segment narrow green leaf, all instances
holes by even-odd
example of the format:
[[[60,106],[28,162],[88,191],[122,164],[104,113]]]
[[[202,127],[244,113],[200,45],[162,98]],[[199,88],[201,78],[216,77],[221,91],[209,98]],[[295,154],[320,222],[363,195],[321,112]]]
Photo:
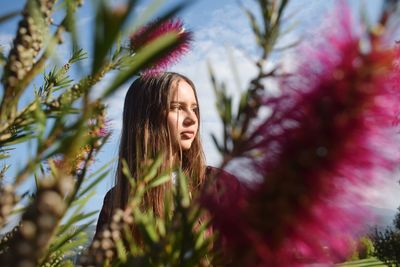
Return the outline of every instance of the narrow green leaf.
[[[99,176],[93,181],[91,183],[80,190],[78,196],[77,194],[77,199],[81,198],[84,195],[89,191],[92,189],[100,182],[109,174],[109,171],[106,171]]]
[[[94,223],[94,221],[85,224],[78,227],[71,232],[62,234],[62,235],[59,234],[57,239],[56,240],[49,249],[48,254],[50,254],[59,250],[67,251],[68,249],[76,247],[76,242],[72,247],[71,242],[72,240],[80,235],[84,234],[84,232],[88,227]],[[71,230],[72,226],[68,226],[65,231],[70,230]],[[86,241],[87,237],[83,240]],[[86,233],[85,236],[86,237]]]
[[[211,134],[211,137],[216,147],[221,154],[223,154],[225,150],[224,150],[222,145],[221,145],[217,139],[217,137],[213,134]]]
[[[104,164],[104,165],[99,168],[94,172],[90,174],[87,178],[89,180],[99,175],[101,175],[99,174],[103,172],[108,168],[109,168],[111,164],[115,162],[117,159],[118,158],[114,158],[112,159]]]
[[[76,207],[76,212],[80,212],[86,205],[89,200],[92,196],[96,195],[96,191],[92,190],[87,194],[83,196],[80,198],[75,198],[71,203],[71,208],[74,207]]]
[[[148,185],[148,188],[153,188],[161,185],[167,182],[171,179],[169,174],[165,174],[163,175],[162,175],[152,180],[151,181]]]
[[[0,154],[0,160],[5,159],[10,157],[10,155],[8,154]]]
[[[57,231],[58,235],[62,235],[66,231],[73,225],[81,221],[91,217],[97,214],[98,213],[97,209],[96,211],[94,211],[86,213],[80,213],[73,216],[71,216],[67,222],[59,226],[58,230]]]
[[[136,218],[142,221],[142,224],[139,225],[143,232],[142,233],[146,236],[144,237],[153,243],[155,243],[159,241],[159,237],[156,230],[154,222],[152,221],[154,217],[154,215],[153,215],[148,214],[144,215],[140,218]]]
[[[123,173],[130,183],[131,187],[134,188],[136,187],[136,183],[135,179],[132,175],[130,171],[129,167],[125,159],[123,159],[122,162],[123,167],[122,170]]]
[[[0,16],[0,24],[21,14],[21,11],[19,10],[15,10],[17,11],[13,11]]]
[[[158,170],[161,165],[163,161],[162,157],[161,156],[157,156],[157,157],[151,165],[147,171],[143,179],[145,183],[147,183],[157,175]]]
[[[263,35],[261,30],[254,15],[247,9],[243,6],[242,7],[250,22],[253,32],[254,33],[257,44],[262,45],[263,41],[262,42],[263,38],[262,37]]]
[[[224,103],[225,110],[224,111],[224,122],[228,125],[230,125],[232,121],[232,98],[230,97],[226,97]]]
[[[179,169],[178,174],[177,181],[178,179],[178,185],[179,191],[178,191],[181,197],[180,202],[180,204],[184,207],[188,207],[190,203],[190,199],[188,189],[187,182],[187,178],[183,173],[181,169]]]
[[[123,245],[122,239],[119,239],[115,241],[115,243],[117,251],[118,259],[122,261],[122,262],[126,262],[127,260],[127,255],[124,244]]]
[[[3,52],[3,48],[0,44],[0,66],[4,66],[7,60],[7,59]]]
[[[117,89],[129,79],[138,74],[138,73],[143,67],[147,66],[150,62],[154,62],[156,59],[170,51],[178,42],[178,39],[176,33],[166,33],[157,38],[155,41],[145,46],[136,53],[132,58],[127,69],[121,71],[114,79],[109,87],[105,89],[103,93],[102,98],[107,98]]]
[[[12,146],[21,143],[25,142],[34,138],[35,138],[35,135],[31,132],[22,134],[13,136],[12,137],[1,142],[0,141],[0,146],[5,147]]]
[[[41,145],[42,138],[45,132],[46,124],[47,119],[45,114],[41,108],[40,102],[39,98],[36,98],[37,103],[37,107],[38,108],[34,109],[34,113],[33,113],[35,121],[36,129],[38,133],[37,135],[38,141],[38,146],[42,146]]]
[[[72,46],[75,51],[79,46],[79,37],[77,28],[76,23],[77,20],[75,14],[77,6],[77,1],[73,0],[66,0],[65,3],[66,15],[63,24],[68,32],[70,33],[71,37]],[[78,67],[80,66],[79,64]]]
[[[96,21],[94,48],[94,58],[92,68],[92,74],[94,74],[99,70],[106,60],[105,61],[105,57],[112,47],[118,35],[120,29],[122,29],[124,23],[133,10],[136,5],[137,0],[130,0],[128,5],[125,9],[118,12],[108,5],[106,1],[101,0],[97,2],[97,8],[95,21]]]

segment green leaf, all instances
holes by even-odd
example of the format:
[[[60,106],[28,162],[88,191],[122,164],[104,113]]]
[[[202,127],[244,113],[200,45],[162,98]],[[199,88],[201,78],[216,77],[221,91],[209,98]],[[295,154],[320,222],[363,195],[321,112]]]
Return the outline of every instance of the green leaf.
[[[95,21],[96,21],[94,48],[94,58],[92,68],[92,74],[96,73],[106,61],[106,56],[114,44],[117,38],[118,34],[122,28],[124,23],[128,17],[132,12],[137,3],[137,0],[130,0],[128,6],[124,9],[118,10],[118,11],[109,6],[106,1],[101,0],[96,3],[98,4],[97,8]]]
[[[66,231],[71,226],[89,218],[97,214],[98,211],[95,211],[83,213],[81,212],[85,206],[86,206],[88,201],[95,193],[96,192],[92,191],[90,193],[80,199],[76,198],[73,200],[69,207],[69,210],[72,210],[72,216],[68,218],[66,222],[61,224],[58,228],[57,231],[58,235],[60,235]],[[65,216],[64,219],[66,218]]]
[[[67,231],[70,227],[79,222],[86,219],[91,217],[97,214],[98,212],[99,211],[94,211],[86,213],[77,213],[75,210],[74,212],[78,214],[76,214],[70,217],[68,221],[65,223],[59,226],[59,227],[57,230],[58,235],[61,235]]]
[[[143,179],[144,182],[147,183],[154,178],[157,174],[158,170],[161,165],[163,161],[162,157],[159,155],[152,163],[146,172]]]
[[[28,141],[29,140],[35,138],[35,136],[33,132],[32,131],[21,134],[17,134],[13,136],[10,137],[10,138],[0,142],[0,146],[3,148],[9,146],[11,146]]]
[[[87,127],[85,118],[81,117],[77,121],[67,128],[65,130],[63,138],[61,139],[60,152],[65,154],[67,157],[69,156],[73,157],[76,153],[82,146],[88,142],[90,136],[86,135],[86,134],[88,130],[88,127]],[[66,134],[69,133],[69,135]]]
[[[67,261],[62,261],[59,266],[56,267],[73,267],[75,266],[73,262],[70,260],[65,260]]]
[[[214,135],[216,134],[211,134],[211,137],[214,143],[214,144],[220,153],[222,154],[226,151],[225,150],[222,145],[221,145],[217,139],[218,138]]]
[[[4,66],[7,60],[7,59],[3,52],[3,48],[0,44],[0,66]]]
[[[117,251],[118,259],[122,261],[122,262],[126,262],[127,260],[127,253],[125,249],[125,247],[122,241],[122,239],[117,239],[115,243]]]
[[[112,93],[129,79],[138,74],[141,69],[146,66],[151,62],[153,62],[160,57],[164,55],[172,49],[179,41],[178,37],[176,33],[166,33],[159,37],[154,41],[140,49],[130,60],[128,66],[125,70],[120,71],[118,75],[115,77],[110,86],[104,90],[102,98],[108,98]]]
[[[0,160],[5,159],[10,157],[10,155],[8,154],[0,154]]]
[[[136,181],[134,177],[133,177],[131,173],[128,165],[125,159],[122,160],[122,164],[123,166],[122,171],[124,175],[128,180],[132,188],[135,188],[136,186]]]
[[[232,98],[230,97],[226,97],[224,100],[224,113],[223,120],[224,124],[230,125],[232,121]]]
[[[81,48],[74,48],[71,56],[68,62],[69,64],[73,64],[79,61],[81,61],[88,58],[87,52],[85,51]]]
[[[68,32],[71,34],[71,38],[73,50],[77,50],[79,46],[79,40],[78,33],[76,25],[76,21],[78,21],[76,18],[75,14],[77,7],[77,1],[73,0],[66,0],[65,3],[66,15],[64,21],[63,19],[63,24]]]
[[[153,188],[161,185],[167,182],[171,179],[169,174],[165,174],[163,175],[162,175],[150,181],[149,185],[148,183],[148,188]]]
[[[84,231],[91,225],[95,222],[94,221],[90,221],[90,222],[80,226],[68,233],[64,233],[61,235],[57,235],[58,237],[56,240],[51,246],[48,251],[48,255],[55,252],[59,250],[66,251],[68,251],[74,248],[78,245],[84,244],[87,240],[87,237]],[[73,228],[69,226],[67,229],[70,230]],[[78,237],[78,239],[74,240],[73,239]]]
[[[188,207],[190,203],[190,199],[187,182],[187,178],[183,173],[181,169],[179,169],[177,178],[178,184],[178,196],[181,196],[180,203],[183,207]]]
[[[243,6],[242,7],[249,20],[254,34],[256,39],[257,44],[262,45],[263,41],[263,35],[262,31],[259,26],[255,17],[250,11]]]
[[[38,146],[42,146],[41,145],[42,138],[45,132],[46,126],[46,122],[47,120],[46,115],[41,108],[40,102],[39,98],[36,98],[37,105],[36,108],[33,113],[35,121],[36,128],[38,135],[37,133],[38,142]]]
[[[113,163],[118,159],[116,158],[113,159],[107,162],[102,166],[88,176],[87,179],[89,180],[99,175],[101,175],[99,174],[103,172],[108,168],[109,168],[112,163]]]
[[[145,240],[148,242],[155,243],[159,241],[159,236],[158,236],[154,221],[154,215],[151,213],[148,213],[144,214],[136,214],[135,218],[141,222],[139,225]]]
[[[240,114],[243,113],[245,107],[247,106],[249,98],[249,93],[250,92],[246,91],[241,94],[239,105],[238,108],[237,118],[239,118]]]
[[[21,11],[19,10],[15,10],[17,11],[13,11],[0,16],[0,24],[21,14]]]
[[[85,195],[80,198],[75,198],[71,203],[71,208],[73,207],[77,207],[74,213],[80,212],[86,205],[89,199],[95,195],[96,195],[96,191],[94,190],[93,190],[89,192],[89,193]]]
[[[84,195],[89,191],[92,189],[100,182],[109,174],[109,173],[108,169],[107,171],[98,176],[96,179],[80,190],[78,196],[77,194],[77,199],[81,198]]]

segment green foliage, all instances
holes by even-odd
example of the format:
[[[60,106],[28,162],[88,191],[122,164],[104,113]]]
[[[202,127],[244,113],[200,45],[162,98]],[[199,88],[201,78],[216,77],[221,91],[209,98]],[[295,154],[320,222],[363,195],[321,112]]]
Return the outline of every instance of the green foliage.
[[[400,266],[400,229],[399,224],[400,220],[400,206],[398,212],[395,216],[393,223],[393,227],[388,227],[382,231],[376,227],[371,235],[372,242],[374,247],[375,247],[374,254],[377,258],[386,263],[390,266]]]
[[[202,216],[201,210],[195,203],[191,203],[187,183],[187,178],[178,170],[176,184],[172,189],[172,195],[166,195],[164,202],[164,214],[162,218],[156,217],[151,209],[142,209],[141,204],[146,193],[153,188],[155,184],[160,185],[166,182],[165,175],[158,175],[157,170],[162,163],[160,157],[143,170],[144,176],[138,179],[133,178],[125,162],[123,171],[131,184],[131,197],[126,209],[115,211],[110,224],[91,245],[81,261],[83,265],[98,265],[106,261],[106,266],[163,266],[167,263],[172,266],[207,266],[211,263],[212,257],[210,253],[212,238],[206,234],[208,223],[205,221],[199,223]],[[131,231],[136,228],[136,232]]]
[[[109,163],[92,174],[87,171],[95,156],[99,152],[109,136],[106,124],[104,98],[110,95],[129,79],[171,49],[176,43],[177,38],[172,33],[164,36],[142,48],[134,55],[127,50],[121,48],[120,39],[127,38],[128,18],[133,18],[133,23],[137,28],[147,22],[132,15],[137,5],[136,1],[130,1],[126,9],[120,10],[108,5],[103,1],[99,2],[96,15],[96,26],[91,34],[94,38],[94,55],[89,55],[80,47],[77,33],[75,12],[81,6],[81,1],[28,0],[18,24],[13,46],[8,55],[0,51],[0,72],[2,76],[2,96],[0,106],[0,159],[2,164],[0,190],[0,228],[3,232],[13,213],[18,210],[21,216],[19,226],[4,234],[0,243],[0,261],[2,266],[73,266],[71,259],[77,253],[76,247],[87,242],[85,231],[89,225],[93,223],[96,212],[87,212],[83,208],[94,194],[96,185],[108,175]],[[6,160],[11,157],[16,144],[23,144],[29,142],[34,145],[33,152],[28,161],[22,163],[15,176],[8,178]],[[150,214],[138,214],[144,232],[150,241],[157,242],[167,238],[168,228]],[[69,60],[62,65],[49,65],[49,60],[55,53],[67,34],[71,37],[72,43]],[[103,96],[97,99],[90,99],[89,96],[94,86],[114,69],[122,69]],[[77,64],[90,57],[95,59],[90,74],[72,78],[70,74],[71,69],[81,67]],[[36,191],[28,198],[18,193],[18,188],[28,180],[35,181]],[[180,210],[188,220],[182,223],[186,225],[196,219],[196,214],[186,206]],[[184,5],[178,5],[164,12],[163,19],[172,18]],[[154,187],[166,181],[165,175],[158,180],[151,179],[147,186]],[[12,18],[17,12],[6,14],[0,14],[0,23]],[[32,83],[40,73],[44,73],[43,84],[37,85]],[[124,253],[119,249],[120,263],[131,261],[131,256],[123,257]],[[29,102],[23,106],[21,99],[23,94],[28,96]],[[150,246],[148,253],[155,255],[154,247]],[[187,237],[183,234],[180,240]],[[199,258],[197,251],[194,255]]]
[[[398,209],[398,211],[393,222],[395,229],[398,229],[396,230],[400,231],[400,207],[398,207],[397,211]]]
[[[365,259],[369,258],[374,257],[375,254],[374,247],[372,240],[367,236],[362,236],[356,240],[353,247],[354,247],[352,255],[347,260],[352,261]]]
[[[359,259],[366,259],[374,256],[374,248],[372,240],[367,236],[364,236],[359,239],[358,248]]]
[[[14,11],[10,12],[6,14],[2,14],[0,17],[0,23],[2,23],[18,15],[19,13],[19,11]]]

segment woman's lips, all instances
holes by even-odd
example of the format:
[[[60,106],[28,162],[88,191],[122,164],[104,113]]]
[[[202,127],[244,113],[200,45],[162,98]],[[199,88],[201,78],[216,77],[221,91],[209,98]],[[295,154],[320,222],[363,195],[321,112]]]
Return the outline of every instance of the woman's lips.
[[[194,136],[194,132],[192,131],[183,131],[185,132],[181,132],[181,135],[182,139],[192,139]]]

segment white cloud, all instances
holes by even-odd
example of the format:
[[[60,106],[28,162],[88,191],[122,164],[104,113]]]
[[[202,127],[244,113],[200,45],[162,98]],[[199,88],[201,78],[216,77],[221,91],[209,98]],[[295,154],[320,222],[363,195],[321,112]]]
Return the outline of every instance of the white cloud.
[[[364,188],[358,188],[357,191],[361,193],[361,195],[365,197],[364,203],[368,205],[380,208],[385,208],[395,210],[399,207],[399,191],[400,193],[399,174],[392,174],[380,179],[373,184],[372,185],[368,185]]]

